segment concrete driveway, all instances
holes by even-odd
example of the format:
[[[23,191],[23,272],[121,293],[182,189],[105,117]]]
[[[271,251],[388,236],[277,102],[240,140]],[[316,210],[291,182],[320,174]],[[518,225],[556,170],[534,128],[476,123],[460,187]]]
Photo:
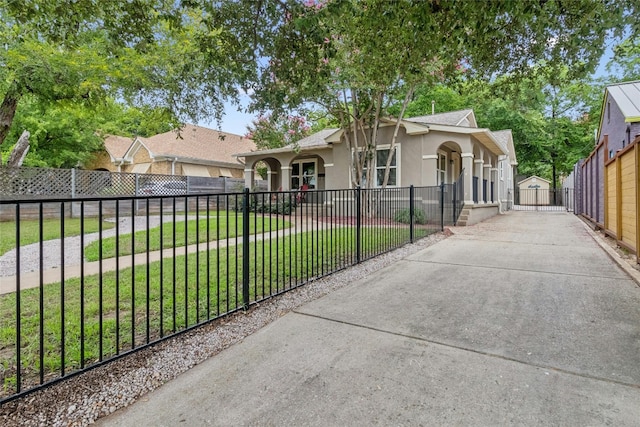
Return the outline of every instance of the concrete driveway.
[[[369,277],[304,306],[198,366],[128,408],[98,422],[102,425],[126,426],[225,425],[526,425],[640,425],[640,287],[609,258],[577,217],[567,213],[511,212],[475,226],[454,229],[455,235]]]

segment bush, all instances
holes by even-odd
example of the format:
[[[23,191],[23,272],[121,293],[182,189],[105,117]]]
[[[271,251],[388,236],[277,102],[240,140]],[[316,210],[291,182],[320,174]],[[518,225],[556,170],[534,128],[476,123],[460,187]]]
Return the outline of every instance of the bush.
[[[410,208],[406,208],[397,211],[394,215],[394,220],[399,223],[410,224]],[[414,224],[426,224],[426,216],[423,210],[419,209],[414,209]]]
[[[251,200],[250,210],[257,213],[285,214],[288,215],[296,205],[295,197],[291,197],[287,192],[282,194],[279,194],[272,199],[270,203],[268,201],[264,203],[259,202],[256,197]]]

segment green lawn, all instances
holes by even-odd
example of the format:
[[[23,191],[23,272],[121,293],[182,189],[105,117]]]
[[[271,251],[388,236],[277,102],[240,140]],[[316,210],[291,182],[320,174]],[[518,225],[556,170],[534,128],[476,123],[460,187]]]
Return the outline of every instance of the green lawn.
[[[219,240],[242,235],[242,215],[237,215],[233,212],[220,212],[218,216],[211,216],[208,221],[204,218],[183,221],[169,222],[149,230],[149,246],[147,250],[147,230],[138,231],[133,235],[135,243],[135,253],[141,253],[174,247],[185,246],[185,232],[187,244],[207,242],[207,230],[209,234],[209,240]],[[259,216],[249,214],[250,234],[260,233],[265,231],[282,229],[290,227],[290,223],[281,219]],[[102,240],[102,259],[116,257],[116,237],[109,237]],[[130,255],[132,251],[132,233],[119,235],[119,256]],[[100,245],[97,240],[86,246],[85,256],[88,261],[94,261],[99,260],[99,253]]]
[[[15,221],[8,221],[6,222],[0,222],[0,255],[1,255],[16,247],[16,225]],[[24,246],[30,244],[35,243],[40,241],[39,220],[20,220],[20,246]],[[43,240],[52,240],[60,238],[60,219],[45,219],[43,222]],[[81,222],[79,218],[65,218],[64,222],[65,230],[65,237],[69,237],[76,236],[81,234]],[[98,231],[99,223],[98,218],[85,218],[84,223],[85,233],[93,233]],[[110,229],[116,225],[112,222],[103,221],[103,229]]]
[[[43,370],[46,377],[60,375],[62,342],[65,354],[64,366],[67,373],[80,367],[82,358],[89,365],[150,341],[242,307],[242,245],[158,261],[147,266],[142,266],[86,277],[83,285],[79,279],[68,280],[62,289],[60,283],[44,286]],[[249,246],[250,270],[250,301],[256,301],[301,284],[309,280],[355,263],[355,230],[351,226],[279,237],[269,241],[254,241]],[[37,378],[40,367],[40,289],[29,289],[20,293],[21,363],[26,384]],[[16,294],[0,295],[0,361],[4,374],[4,394],[12,394],[15,385]],[[392,231],[384,228],[363,228],[362,233],[362,259],[408,242],[408,227]],[[425,229],[416,229],[416,239],[432,232]],[[84,356],[80,348],[82,328],[84,326]],[[80,311],[84,300],[84,314]]]

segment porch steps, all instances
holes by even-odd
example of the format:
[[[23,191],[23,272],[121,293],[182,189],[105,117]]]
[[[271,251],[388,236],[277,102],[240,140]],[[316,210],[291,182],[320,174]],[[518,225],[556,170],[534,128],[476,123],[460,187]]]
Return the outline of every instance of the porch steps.
[[[456,225],[459,226],[466,226],[469,219],[471,213],[469,208],[463,208],[457,221]]]

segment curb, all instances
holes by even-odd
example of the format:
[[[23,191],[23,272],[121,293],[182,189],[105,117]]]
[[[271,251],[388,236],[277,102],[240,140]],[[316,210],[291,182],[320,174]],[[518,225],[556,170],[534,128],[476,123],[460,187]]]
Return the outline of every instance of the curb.
[[[621,258],[619,254],[606,243],[601,236],[597,233],[587,224],[583,221],[580,221],[591,236],[601,248],[605,250],[611,259],[618,264],[621,269],[626,272],[629,277],[636,282],[636,285],[640,287],[640,271],[638,271],[629,265],[626,261]]]

